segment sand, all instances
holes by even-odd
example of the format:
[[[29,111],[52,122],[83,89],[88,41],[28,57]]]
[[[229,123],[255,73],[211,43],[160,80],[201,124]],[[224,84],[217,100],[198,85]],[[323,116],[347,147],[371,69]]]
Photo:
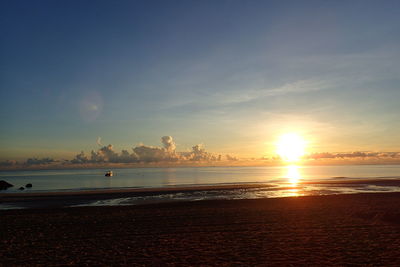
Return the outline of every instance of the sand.
[[[235,190],[257,188],[270,188],[272,185],[264,184],[233,184],[231,185],[217,185],[195,186],[188,186],[153,188],[126,188],[90,190],[74,191],[48,192],[35,192],[13,193],[0,193],[0,205],[3,204],[14,207],[31,208],[56,208],[80,205],[86,205],[89,203],[102,200],[109,200],[121,198],[143,197],[152,196],[158,196],[167,194],[190,193],[205,191],[212,191]]]
[[[370,179],[345,179],[341,176],[333,180],[324,180],[302,181],[300,187],[289,184],[285,187],[275,186],[272,184],[264,184],[260,183],[252,184],[231,184],[209,185],[175,186],[156,188],[152,187],[148,188],[125,188],[103,189],[72,191],[46,192],[35,191],[13,192],[0,192],[0,210],[6,206],[12,207],[33,208],[56,208],[80,205],[84,205],[98,201],[140,197],[157,196],[182,193],[189,194],[193,193],[217,191],[236,191],[254,189],[261,189],[271,191],[275,191],[296,189],[300,191],[299,195],[303,195],[312,194],[312,192],[308,192],[301,193],[301,185],[327,185],[341,187],[345,188],[360,185],[392,187],[392,190],[400,187],[400,180],[396,179],[382,178],[374,180]],[[133,204],[139,204],[153,202],[146,200],[146,201],[136,202]]]
[[[275,266],[334,266],[345,265],[400,266],[400,193],[318,196],[271,199],[182,202],[120,207],[90,207],[14,210],[0,211],[0,266],[59,266],[63,265],[96,266]]]

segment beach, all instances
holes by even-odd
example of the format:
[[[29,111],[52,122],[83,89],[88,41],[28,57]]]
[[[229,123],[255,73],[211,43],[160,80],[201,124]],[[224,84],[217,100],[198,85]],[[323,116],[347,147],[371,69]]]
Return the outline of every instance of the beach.
[[[0,267],[24,266],[161,266],[280,266],[391,266],[400,267],[400,89],[400,0],[372,1],[198,1],[128,0],[116,1],[47,1],[18,0],[1,2],[0,17],[1,54],[0,159]]]
[[[0,266],[59,266],[63,265],[96,266],[267,266],[333,266],[344,265],[395,266],[400,264],[400,193],[371,193],[362,194],[295,197],[268,199],[220,200],[162,203],[132,206],[55,208],[8,210],[0,211],[1,246]]]

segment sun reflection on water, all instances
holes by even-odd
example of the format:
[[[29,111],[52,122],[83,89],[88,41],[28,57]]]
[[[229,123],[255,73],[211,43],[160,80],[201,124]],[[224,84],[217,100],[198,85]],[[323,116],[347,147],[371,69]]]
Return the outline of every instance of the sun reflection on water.
[[[283,193],[282,196],[291,197],[295,197],[300,196],[300,192],[298,188],[294,188],[287,190],[284,195]]]
[[[290,165],[286,167],[286,177],[293,186],[297,186],[301,178],[301,175],[299,170],[299,166],[294,165]]]

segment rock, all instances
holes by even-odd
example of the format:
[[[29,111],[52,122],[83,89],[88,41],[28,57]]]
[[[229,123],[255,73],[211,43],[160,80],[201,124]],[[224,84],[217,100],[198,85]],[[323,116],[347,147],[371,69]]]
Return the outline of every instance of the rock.
[[[13,187],[13,185],[3,180],[0,180],[0,190],[5,190],[9,188],[9,187]]]
[[[30,184],[29,182],[28,185],[27,183],[25,187],[27,188],[31,188],[32,186],[31,182]]]
[[[19,190],[24,190],[25,188],[24,187],[20,187]]]

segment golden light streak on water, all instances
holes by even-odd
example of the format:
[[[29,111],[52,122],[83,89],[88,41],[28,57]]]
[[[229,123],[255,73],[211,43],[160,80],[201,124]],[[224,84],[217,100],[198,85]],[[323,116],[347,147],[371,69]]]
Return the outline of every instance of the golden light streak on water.
[[[295,165],[290,165],[286,167],[286,177],[293,186],[297,186],[297,185],[301,179],[301,174],[299,170],[299,166]]]

